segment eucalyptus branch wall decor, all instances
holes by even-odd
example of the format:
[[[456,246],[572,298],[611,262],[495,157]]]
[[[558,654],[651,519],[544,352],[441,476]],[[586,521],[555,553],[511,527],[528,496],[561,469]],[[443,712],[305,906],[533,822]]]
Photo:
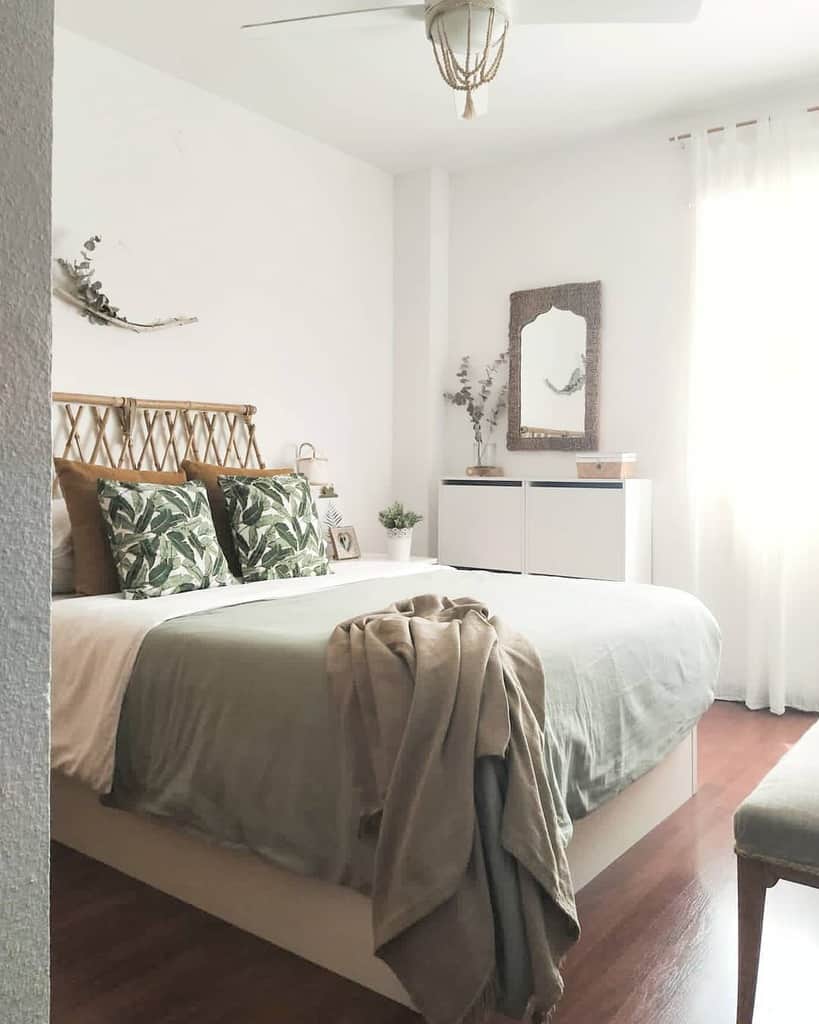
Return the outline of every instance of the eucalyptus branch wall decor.
[[[58,257],[57,262],[63,273],[66,287],[56,285],[53,292],[64,300],[78,307],[89,322],[104,326],[111,324],[138,333],[197,323],[199,318],[191,316],[175,316],[144,323],[129,320],[110,300],[96,276],[94,265],[94,253],[102,238],[98,235],[93,235],[82,244],[79,259],[69,260]]]

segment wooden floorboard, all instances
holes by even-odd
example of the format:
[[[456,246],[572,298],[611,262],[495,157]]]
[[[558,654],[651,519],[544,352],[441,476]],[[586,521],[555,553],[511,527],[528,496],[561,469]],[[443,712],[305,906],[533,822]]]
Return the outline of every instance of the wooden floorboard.
[[[736,960],[736,887],[731,825],[734,808],[815,719],[796,712],[777,717],[720,702],[705,716],[700,729],[700,792],[586,888],[578,900],[584,935],[565,966],[566,994],[554,1024],[734,1024]],[[407,1010],[54,843],[52,869],[52,1024],[374,1024],[417,1024],[418,1018]],[[814,1024],[819,1017],[815,989],[819,950],[819,892],[783,882],[769,892],[762,952],[756,1024]]]

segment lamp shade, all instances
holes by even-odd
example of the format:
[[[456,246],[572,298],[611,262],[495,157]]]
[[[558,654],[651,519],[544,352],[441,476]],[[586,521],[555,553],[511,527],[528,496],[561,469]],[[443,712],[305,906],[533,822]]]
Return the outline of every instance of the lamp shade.
[[[428,0],[426,7],[426,28],[441,76],[457,96],[465,94],[462,101],[457,107],[460,118],[470,120],[480,115],[486,108],[486,102],[476,103],[476,97],[482,92],[481,100],[485,101],[486,87],[496,76],[502,61],[510,21],[507,0]]]
[[[476,3],[460,3],[454,2],[440,5],[438,16],[438,28],[446,37],[453,52],[461,57],[465,57],[470,51],[474,54],[488,44],[493,48],[500,43],[507,28],[508,18],[505,3],[493,2],[485,7]]]

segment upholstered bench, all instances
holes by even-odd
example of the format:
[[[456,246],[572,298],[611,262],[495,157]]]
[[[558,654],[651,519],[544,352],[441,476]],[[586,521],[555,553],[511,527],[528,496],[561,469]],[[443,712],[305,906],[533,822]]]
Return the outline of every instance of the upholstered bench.
[[[734,821],[738,872],[739,909],[739,974],[737,1024],[751,1024],[753,1017],[766,890],[782,879],[819,888],[819,723],[804,735],[737,810]]]

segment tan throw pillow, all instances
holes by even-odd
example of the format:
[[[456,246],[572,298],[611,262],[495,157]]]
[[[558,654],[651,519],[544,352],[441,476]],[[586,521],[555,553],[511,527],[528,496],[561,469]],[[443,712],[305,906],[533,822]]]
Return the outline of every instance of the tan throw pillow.
[[[218,483],[219,476],[259,478],[293,474],[293,467],[260,469],[248,469],[237,467],[225,467],[187,459],[181,464],[188,480],[198,480],[205,484],[218,540],[234,576],[242,578],[241,565],[235,548],[231,526],[224,495]]]
[[[75,590],[74,581],[74,559],[70,520],[65,500],[61,498],[56,498],[51,502],[52,514],[52,595],[74,594]]]
[[[74,552],[75,589],[77,594],[88,596],[120,592],[120,586],[105,530],[97,493],[97,480],[101,478],[120,482],[174,484],[184,483],[186,479],[184,472],[158,472],[117,469],[58,458],[54,459],[60,489],[67,507],[70,520]]]

